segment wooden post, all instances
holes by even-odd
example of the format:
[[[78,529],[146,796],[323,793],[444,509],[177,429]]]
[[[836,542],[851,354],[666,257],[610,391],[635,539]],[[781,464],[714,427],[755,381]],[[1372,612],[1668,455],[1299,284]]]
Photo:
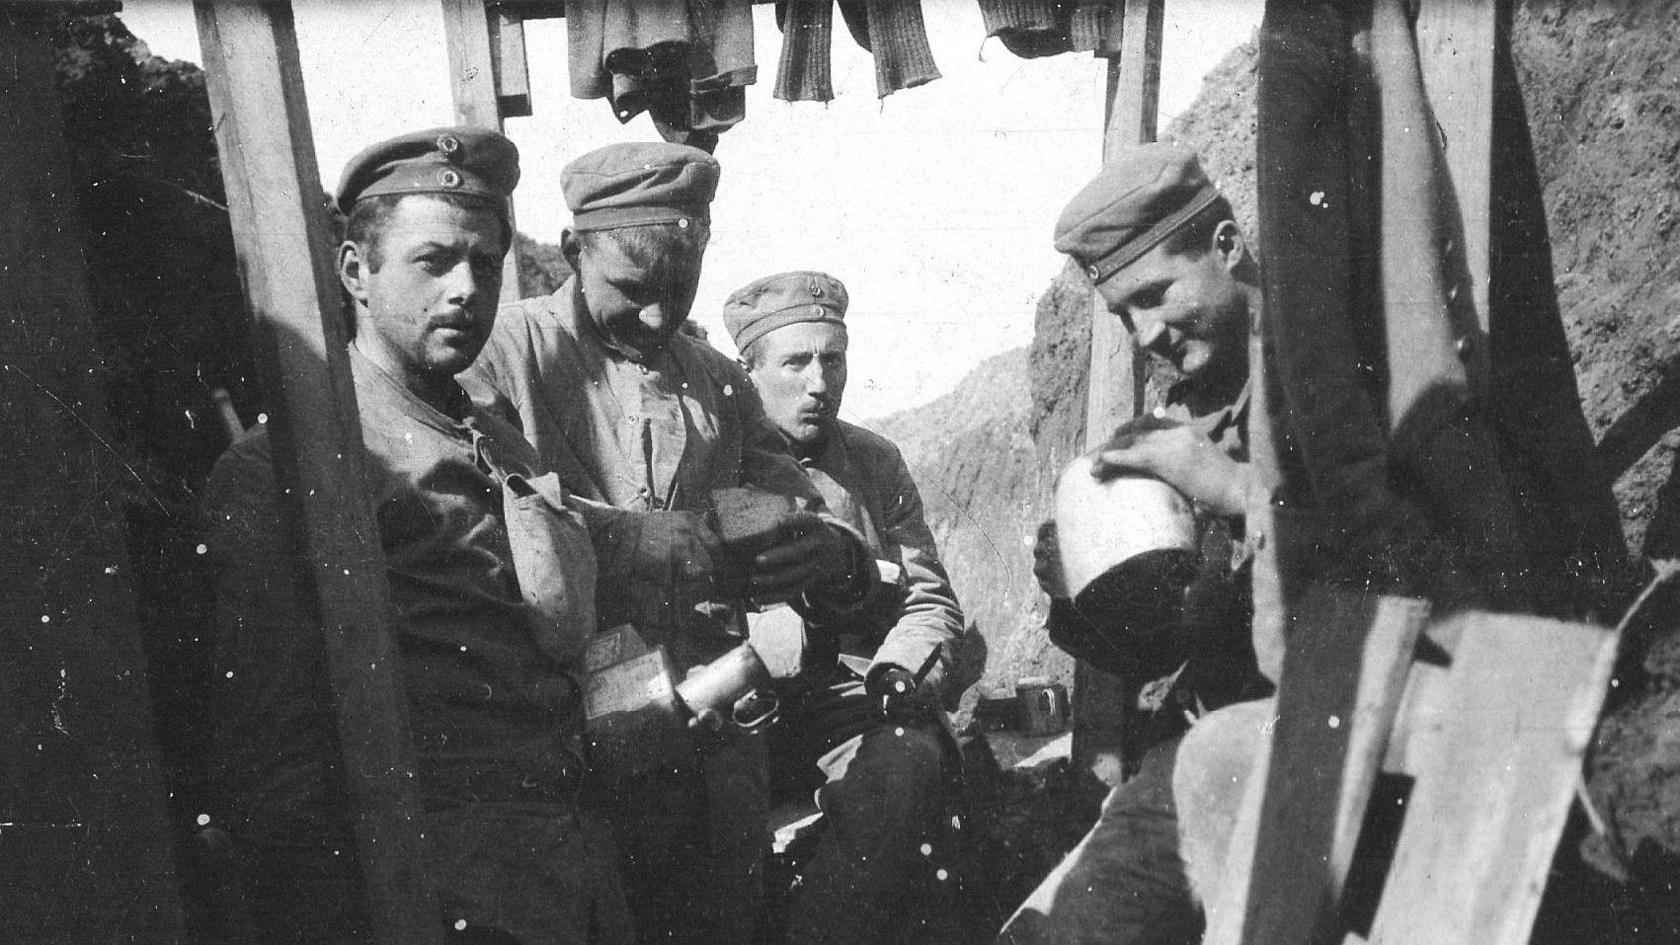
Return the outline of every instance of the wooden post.
[[[498,109],[501,118],[528,117],[533,114],[523,19],[520,14],[496,7],[489,14],[490,45]]]
[[[58,9],[0,8],[0,207],[0,296],[6,342],[0,346],[0,423],[9,443],[0,471],[0,827],[0,942],[181,941],[182,929],[162,764],[153,736],[153,717],[123,528],[125,499],[151,501],[149,488],[112,443],[101,384],[103,374],[83,256],[50,35]]]
[[[1471,279],[1474,302],[1484,336],[1489,329],[1490,229],[1493,133],[1494,61],[1498,38],[1498,0],[1419,2],[1415,24],[1419,61],[1426,93],[1444,143],[1445,163],[1456,194],[1465,243],[1465,259]]]
[[[278,497],[291,522],[321,617],[371,929],[382,945],[440,942],[439,907],[429,887],[412,778],[414,766],[406,700],[389,619],[392,609],[376,522],[366,500],[363,445],[346,345],[347,335],[305,99],[290,3],[255,0],[195,0],[196,14],[237,255],[265,372]]]
[[[484,0],[441,0],[456,122],[462,125],[502,131],[503,127],[497,92],[495,58],[493,52],[491,18],[502,14],[488,12]],[[501,299],[504,303],[520,299],[517,248],[511,246],[504,260]],[[523,30],[521,25],[519,32],[522,65]],[[510,223],[514,223],[510,207]]]
[[[1164,0],[1130,0],[1125,4],[1121,56],[1109,62],[1103,153],[1105,161],[1121,148],[1155,140],[1158,108]],[[1135,417],[1142,407],[1143,377],[1141,358],[1119,319],[1110,315],[1100,295],[1092,291],[1091,362],[1087,386],[1086,449],[1097,448],[1118,424]],[[1126,706],[1134,696],[1118,678],[1081,661],[1075,668],[1073,764],[1076,772],[1089,771],[1110,788],[1120,782],[1122,767],[1121,732]]]

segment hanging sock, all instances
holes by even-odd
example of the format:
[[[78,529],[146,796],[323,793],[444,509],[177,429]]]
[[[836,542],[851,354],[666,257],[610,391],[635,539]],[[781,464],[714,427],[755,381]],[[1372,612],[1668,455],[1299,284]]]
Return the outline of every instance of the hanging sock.
[[[895,91],[920,86],[940,77],[928,42],[920,3],[915,0],[868,0],[866,7],[869,43],[859,43],[874,54],[878,97],[883,98]],[[841,10],[851,24],[853,14],[847,14],[847,7],[857,5],[841,0]]]
[[[720,133],[744,118],[744,87],[756,81],[757,71],[752,52],[751,0],[573,0],[568,4],[569,66],[572,94],[579,98],[608,98],[620,123],[626,123],[646,110],[664,139],[711,149]]]
[[[940,77],[928,44],[920,3],[908,0],[840,0],[841,13],[855,41],[875,58],[878,98],[898,90],[919,86]],[[775,8],[784,39],[774,96],[787,101],[830,101],[833,97],[830,64],[833,23],[833,0],[779,0]]]
[[[1124,0],[1074,0],[1068,8],[1067,31],[1072,51],[1091,52],[1096,56],[1112,58],[1120,54],[1124,13]]]
[[[1072,50],[1063,0],[978,0],[987,38],[996,36],[1010,53],[1022,58],[1037,58],[1059,54]]]
[[[1010,52],[1022,58],[1039,58],[1071,51],[1091,52],[1098,56],[1111,57],[1119,54],[1124,5],[1123,0],[978,0],[987,37],[997,37]]]
[[[833,0],[779,0],[776,5],[777,21],[784,38],[773,96],[784,101],[830,101],[834,98],[830,64],[833,23]]]

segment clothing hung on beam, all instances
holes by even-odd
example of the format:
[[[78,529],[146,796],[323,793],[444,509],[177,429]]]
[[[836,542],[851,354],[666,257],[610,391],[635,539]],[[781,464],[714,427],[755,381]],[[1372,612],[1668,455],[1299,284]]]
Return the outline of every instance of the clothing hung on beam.
[[[625,124],[646,110],[664,139],[713,150],[719,134],[744,118],[746,86],[757,82],[750,0],[573,0],[567,4],[570,83],[574,98],[608,98],[618,120]]]
[[[1119,56],[1121,43],[1124,0],[979,0],[986,37],[997,37],[1010,52],[1022,58],[1038,58],[1072,51],[1089,52],[1105,57]]]
[[[1305,473],[1285,476],[1274,536],[1285,574],[1256,574],[1257,601],[1285,582],[1285,608],[1310,581],[1350,582],[1431,598],[1443,609],[1466,606],[1579,618],[1603,607],[1625,560],[1612,495],[1596,469],[1552,284],[1544,219],[1526,124],[1508,53],[1495,57],[1489,301],[1486,333],[1474,313],[1451,177],[1435,134],[1412,132],[1435,127],[1411,28],[1398,0],[1375,0],[1361,17],[1334,3],[1269,3],[1259,42],[1260,230],[1265,233],[1266,363],[1274,391],[1256,436],[1290,435]]]
[[[874,56],[878,97],[883,98],[893,92],[922,85],[940,77],[929,46],[919,0],[839,0],[840,11],[855,41]],[[775,11],[784,38],[773,96],[786,101],[829,101],[834,98],[830,66],[834,3],[830,0],[778,0]]]

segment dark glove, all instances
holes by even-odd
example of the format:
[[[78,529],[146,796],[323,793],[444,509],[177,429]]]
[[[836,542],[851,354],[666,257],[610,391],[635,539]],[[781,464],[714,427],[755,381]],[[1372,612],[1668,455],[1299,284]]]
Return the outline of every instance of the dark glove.
[[[880,699],[883,714],[889,722],[901,723],[915,720],[925,714],[925,707],[917,697],[919,687],[912,672],[897,666],[888,666],[874,672],[866,682],[866,692]]]
[[[1033,572],[1042,590],[1053,599],[1064,599],[1068,597],[1060,562],[1058,530],[1054,520],[1046,520],[1039,525],[1035,542]]]
[[[853,550],[845,535],[810,512],[787,513],[778,524],[776,542],[757,553],[751,561],[748,584],[749,595],[756,602],[762,604],[793,600],[813,587],[842,586],[852,580]]]

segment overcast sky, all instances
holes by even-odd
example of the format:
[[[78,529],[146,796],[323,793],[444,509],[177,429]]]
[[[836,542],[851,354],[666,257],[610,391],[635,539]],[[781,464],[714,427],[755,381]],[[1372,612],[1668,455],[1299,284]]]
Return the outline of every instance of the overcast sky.
[[[724,134],[716,152],[723,168],[711,243],[694,313],[720,348],[733,351],[717,313],[730,291],[762,275],[789,269],[820,269],[839,277],[850,289],[851,381],[843,411],[852,419],[880,416],[942,395],[983,358],[1030,342],[1035,302],[1062,263],[1050,244],[1053,221],[1064,203],[1099,167],[1105,62],[1082,53],[1023,61],[984,37],[977,0],[923,0],[929,38],[943,79],[876,100],[872,60],[837,22],[833,50],[834,103],[783,103],[770,97],[781,43],[770,4],[755,8],[759,84],[749,88],[746,120]],[[345,161],[364,145],[396,133],[453,121],[440,8],[436,0],[293,0],[310,111],[325,187],[332,188]],[[558,186],[561,167],[573,157],[609,142],[658,138],[646,115],[621,127],[604,101],[573,100],[568,92],[564,20],[527,23],[534,117],[509,119],[506,130],[521,148],[523,177],[514,201],[521,230],[554,242],[569,219]],[[1262,0],[1178,0],[1167,4],[1161,100],[1162,123],[1191,103],[1207,71],[1257,26]],[[201,62],[190,0],[126,0],[122,18],[157,56]]]

